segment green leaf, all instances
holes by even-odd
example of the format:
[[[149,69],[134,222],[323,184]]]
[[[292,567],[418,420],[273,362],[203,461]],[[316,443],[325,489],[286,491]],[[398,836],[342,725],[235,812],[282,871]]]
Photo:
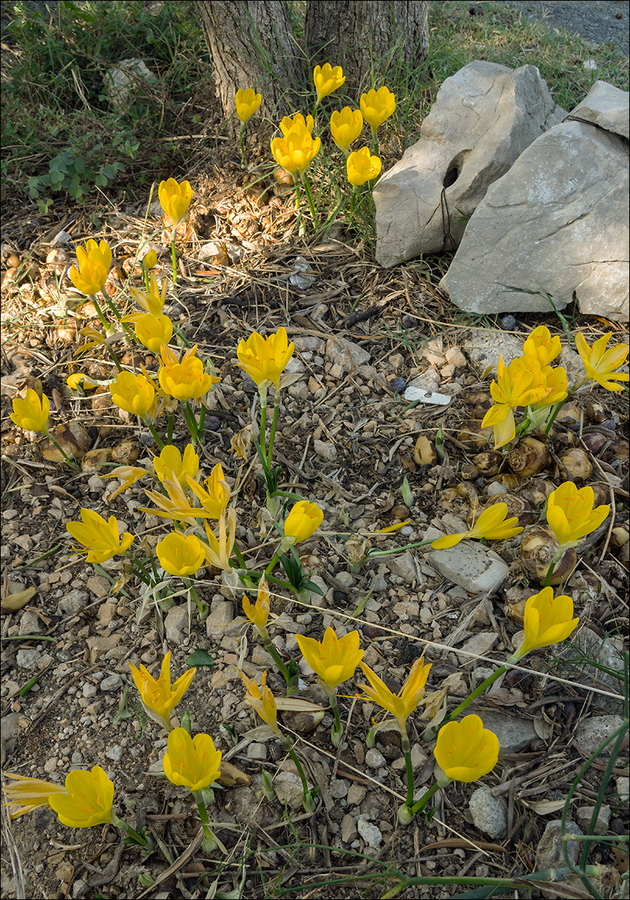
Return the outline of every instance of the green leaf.
[[[408,508],[412,508],[414,504],[414,498],[412,493],[406,476],[405,475],[402,485],[401,489],[402,497],[403,501]]]
[[[186,659],[186,663],[189,668],[195,668],[214,665],[214,660],[205,649],[198,649]]]

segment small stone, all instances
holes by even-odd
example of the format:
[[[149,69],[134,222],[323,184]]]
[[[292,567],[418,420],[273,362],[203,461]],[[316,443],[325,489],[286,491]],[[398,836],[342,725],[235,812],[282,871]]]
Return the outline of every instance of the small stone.
[[[75,615],[86,606],[89,600],[89,594],[85,591],[74,589],[67,594],[59,601],[58,605],[61,610],[68,615]]]
[[[301,781],[299,777],[296,773],[288,771],[280,771],[274,780],[274,786],[278,799],[282,804],[286,803],[290,808],[295,810],[303,808],[303,790]]]
[[[507,833],[507,823],[505,803],[500,798],[496,798],[489,787],[482,784],[472,795],[470,801],[470,810],[475,827],[494,839],[501,838]]]
[[[474,635],[463,644],[462,650],[470,654],[477,656],[483,656],[487,654],[491,648],[495,645],[498,640],[498,635],[494,632],[481,632]],[[462,654],[462,659],[463,663],[475,661],[470,656],[466,656]]]
[[[561,868],[566,865],[563,850],[562,823],[559,819],[547,823],[545,830],[536,850],[536,865],[538,870]],[[569,841],[564,845],[567,847],[569,862],[575,866],[582,846],[581,842]],[[566,834],[582,835],[583,833],[577,824],[567,819],[566,824]]]
[[[316,453],[324,459],[330,462],[334,462],[337,458],[337,448],[332,442],[324,442],[320,440],[314,440],[313,445]]]
[[[89,591],[97,597],[101,599],[107,596],[111,589],[110,583],[103,576],[91,575],[85,584]]]
[[[83,764],[84,760],[83,754],[79,750],[72,752],[71,760],[72,765],[79,765]]]
[[[628,803],[630,796],[630,778],[625,776],[618,776],[616,780],[617,791],[620,800],[624,803]]]
[[[224,599],[217,595],[212,599],[210,613],[206,621],[206,632],[209,637],[216,637],[218,629],[224,628],[234,620],[234,605],[233,601]]]
[[[121,634],[115,634],[107,636],[95,636],[87,638],[87,644],[90,651],[90,664],[92,665],[96,662],[103,656],[114,649],[120,641]]]
[[[89,492],[94,493],[100,494],[106,489],[107,485],[106,481],[102,479],[99,475],[93,474],[88,480],[87,484]]]
[[[385,759],[381,752],[374,747],[366,752],[365,761],[370,768],[377,769],[385,765]]]
[[[528,719],[491,711],[484,710],[483,715],[484,727],[495,733],[499,741],[500,754],[514,754],[526,750],[532,741],[538,740],[538,736],[532,722]]]
[[[19,634],[21,635],[36,634],[40,627],[40,622],[38,614],[35,610],[30,609],[26,609],[22,615],[19,626]]]
[[[167,640],[175,644],[180,644],[186,639],[189,618],[188,614],[188,610],[186,606],[174,606],[168,612],[164,624],[165,632]]]
[[[18,667],[30,670],[37,668],[37,664],[41,654],[40,652],[32,648],[19,649],[16,655],[16,662]]]
[[[357,837],[357,826],[353,817],[349,814],[345,814],[342,820],[341,827],[341,837],[343,843],[348,844]]]
[[[265,744],[252,742],[247,746],[247,759],[263,761],[267,759],[267,749]]]
[[[419,743],[417,743],[412,746],[410,754],[411,758],[412,767],[414,771],[419,771],[424,766],[427,761],[428,757]]]
[[[377,826],[369,822],[362,816],[357,820],[357,828],[360,835],[368,846],[375,848],[379,846],[382,840],[382,833]]]
[[[122,677],[118,674],[113,674],[102,679],[100,684],[100,688],[102,692],[107,692],[115,690],[122,684]]]
[[[343,779],[336,779],[332,784],[330,788],[330,796],[334,799],[338,800],[342,799],[347,796],[348,792],[348,786],[347,782]]]
[[[621,717],[614,715],[606,715],[587,718],[581,721],[575,733],[575,743],[579,750],[588,758],[602,745],[611,734],[623,725]],[[610,756],[611,744],[602,751],[602,756]]]
[[[83,685],[82,693],[84,698],[89,699],[93,697],[97,694],[97,689],[96,685],[89,683]]]
[[[469,592],[474,594],[493,591],[499,588],[506,576],[509,569],[508,565],[491,551],[487,551],[482,547],[466,542],[462,542],[454,547],[443,550],[435,550],[427,555],[427,562],[443,576],[452,582],[459,585]]]
[[[605,832],[610,822],[611,816],[611,810],[609,806],[601,806],[598,813],[594,829],[595,834],[601,834]],[[578,808],[576,815],[578,823],[586,834],[588,832],[594,808],[593,806],[584,806]]]
[[[326,347],[326,356],[333,364],[337,364],[341,366],[343,370],[349,371],[359,367],[368,363],[370,359],[370,353],[359,345],[347,340],[335,337],[328,340]]]
[[[388,567],[392,574],[400,577],[408,584],[414,584],[419,581],[421,585],[425,580],[420,573],[416,559],[412,552],[408,550],[389,561]]]
[[[58,761],[56,757],[51,757],[44,765],[44,771],[48,774],[55,772],[57,768]]]
[[[455,368],[463,368],[467,366],[467,360],[459,347],[452,347],[447,350],[445,354],[446,359],[449,364],[455,366]]]
[[[352,783],[348,789],[347,802],[349,806],[357,806],[361,804],[366,794],[366,789],[364,786]]]
[[[123,754],[123,749],[118,745],[114,745],[105,752],[105,756],[115,762],[119,762],[122,758]]]
[[[115,616],[117,604],[114,601],[101,604],[98,611],[98,628],[107,628],[108,626]]]

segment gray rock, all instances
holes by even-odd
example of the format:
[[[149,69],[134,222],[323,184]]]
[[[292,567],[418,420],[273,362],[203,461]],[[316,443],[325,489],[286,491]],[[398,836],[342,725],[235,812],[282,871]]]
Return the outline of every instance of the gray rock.
[[[105,90],[112,107],[123,113],[130,101],[136,93],[140,82],[145,82],[140,87],[158,80],[156,75],[148,69],[144,62],[138,59],[130,58],[121,61],[109,69],[105,76]]]
[[[470,810],[475,827],[494,839],[503,837],[507,830],[507,824],[506,807],[504,801],[494,796],[490,788],[482,784],[472,795],[470,801]]]
[[[115,762],[120,762],[123,755],[123,751],[122,747],[118,745],[114,745],[105,752],[105,756]]]
[[[521,338],[515,335],[500,332],[495,330],[485,329],[475,329],[471,337],[463,342],[463,348],[468,357],[482,375],[489,369],[496,371],[500,357],[503,356],[504,364],[508,365],[514,359],[522,355],[525,337]]]
[[[489,185],[506,173],[522,151],[551,126],[561,121],[566,113],[555,104],[537,68],[528,64],[515,70],[490,62],[477,60],[468,64],[442,84],[431,112],[422,123],[420,141],[406,151],[402,159],[382,177],[375,189],[377,242],[376,257],[380,264],[388,267],[427,252],[439,252],[457,246],[463,235],[467,220],[484,196]],[[445,230],[452,241],[445,241]]]
[[[623,776],[617,776],[616,783],[617,792],[621,801],[624,803],[628,803],[630,796],[630,778]]]
[[[570,117],[578,117],[599,126],[604,129],[629,139],[629,93],[603,81],[597,81],[593,85],[584,100],[579,103],[570,113]]]
[[[35,610],[30,609],[26,609],[22,615],[19,626],[19,635],[35,634],[39,632],[40,626],[40,622],[38,614]]]
[[[341,824],[341,836],[343,844],[348,844],[357,837],[357,826],[353,817],[346,813],[343,818]]]
[[[387,565],[392,574],[401,577],[407,584],[414,584],[418,582],[422,585],[426,580],[419,569],[418,563],[414,555],[411,551],[408,550],[403,553],[394,557]]]
[[[90,699],[97,695],[97,686],[91,683],[87,683],[83,685],[82,692],[84,699]]]
[[[100,688],[102,692],[107,692],[115,690],[122,684],[122,677],[118,674],[113,674],[102,679],[100,684]]]
[[[290,808],[295,810],[303,808],[303,790],[301,781],[299,777],[296,773],[288,771],[281,771],[276,776],[274,780],[274,787],[278,798],[281,803],[286,803]]]
[[[377,826],[368,821],[361,815],[357,821],[357,828],[360,835],[367,845],[376,849],[380,844],[382,840],[382,834]]]
[[[444,577],[473,594],[495,590],[499,587],[505,578],[509,568],[499,557],[479,545],[464,541],[452,548],[433,551],[426,555],[428,563]]]
[[[612,715],[590,717],[581,721],[576,730],[574,739],[577,747],[586,757],[590,757],[617,729],[623,725],[623,720],[620,716]],[[601,756],[610,756],[612,743],[602,751]]]
[[[474,635],[463,644],[462,649],[468,653],[478,656],[485,656],[488,652],[496,643],[498,639],[498,635],[494,632],[481,632]],[[474,663],[474,659],[469,656],[462,654],[462,663]]]
[[[234,605],[233,601],[224,599],[217,595],[212,600],[210,613],[206,621],[207,636],[217,636],[217,629],[224,628],[234,620]]]
[[[552,308],[545,294],[550,294],[557,308],[562,309],[576,297],[582,313],[628,322],[628,221],[629,213],[628,154],[622,138],[591,125],[568,120],[542,135],[522,153],[509,172],[491,186],[469,221],[462,242],[440,286],[460,309],[479,314],[525,311],[549,312]]]
[[[365,761],[370,768],[377,769],[385,765],[385,759],[381,752],[375,748],[371,748],[366,752]]]
[[[17,651],[16,658],[17,665],[19,668],[23,668],[27,670],[31,670],[37,668],[37,664],[41,654],[40,652],[33,648],[24,648]]]
[[[58,605],[61,610],[68,615],[75,615],[86,606],[89,600],[89,594],[85,591],[74,589],[60,599]]]
[[[247,748],[247,755],[248,759],[262,761],[266,760],[267,756],[267,749],[264,743],[251,742]]]
[[[536,854],[536,866],[539,871],[554,868],[562,868],[566,866],[562,845],[562,823],[559,819],[547,823],[545,830],[537,847]],[[569,859],[572,865],[576,865],[582,844],[576,841],[567,841],[566,845]],[[566,824],[566,833],[578,835],[583,833],[577,824],[567,819]]]
[[[174,644],[179,644],[183,642],[186,637],[188,626],[189,616],[187,606],[173,606],[168,612],[164,622],[166,640]]]
[[[20,729],[19,726],[20,714],[16,712],[10,712],[0,720],[1,765],[4,766],[6,761],[12,754],[17,743]]]
[[[314,449],[318,456],[319,456],[327,461],[332,462],[336,461],[337,457],[337,447],[331,442],[326,442],[315,439],[313,442]]]
[[[528,719],[506,715],[505,713],[499,713],[484,709],[481,715],[485,728],[495,733],[499,741],[500,754],[513,754],[525,750],[535,740],[539,740],[532,722]]]
[[[332,363],[340,366],[345,371],[350,371],[368,363],[370,359],[370,353],[359,345],[353,342],[344,339],[331,337],[327,342],[326,349],[326,356]]]
[[[603,805],[599,809],[594,829],[595,833],[600,834],[604,833],[608,827],[611,817],[611,807]],[[588,832],[594,808],[593,806],[582,806],[577,809],[576,816],[578,823],[585,832]]]

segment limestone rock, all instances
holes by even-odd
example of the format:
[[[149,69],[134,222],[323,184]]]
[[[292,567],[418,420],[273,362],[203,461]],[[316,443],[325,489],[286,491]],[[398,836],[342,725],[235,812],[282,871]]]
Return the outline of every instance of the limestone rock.
[[[582,313],[628,322],[628,244],[629,190],[627,141],[596,126],[569,120],[548,130],[521,154],[508,173],[491,185],[469,221],[464,238],[440,287],[461,310],[482,314],[506,312],[550,312],[552,308],[545,294],[549,294],[559,310],[576,298]]]
[[[443,576],[471,593],[489,592],[498,588],[504,580],[509,568],[495,553],[471,542],[462,542],[454,547],[430,552],[426,557],[429,564]]]
[[[585,98],[570,112],[569,117],[584,119],[608,131],[612,132],[628,139],[630,137],[629,130],[629,93],[603,81],[596,81]]]
[[[525,148],[549,128],[562,120],[567,113],[555,104],[537,68],[528,64],[515,70],[490,62],[477,60],[468,64],[442,84],[431,112],[421,125],[421,137],[381,179],[375,189],[377,242],[376,259],[387,268],[426,252],[437,252],[457,246],[463,235],[467,220],[484,196],[489,185],[506,173]]]
[[[494,796],[491,789],[487,785],[482,785],[474,791],[470,801],[470,810],[475,827],[494,839],[502,838],[506,834],[507,826],[506,806],[504,801]]]

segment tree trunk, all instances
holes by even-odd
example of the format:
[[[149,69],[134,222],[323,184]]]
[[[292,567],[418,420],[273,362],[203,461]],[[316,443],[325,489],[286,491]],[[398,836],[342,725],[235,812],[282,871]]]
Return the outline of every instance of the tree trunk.
[[[193,0],[210,54],[217,93],[226,119],[235,111],[234,97],[239,88],[253,88],[263,96],[263,105],[269,115],[275,118],[290,111],[283,98],[290,86],[299,84],[303,77],[301,55],[295,43],[285,4],[282,0]]]
[[[344,90],[354,92],[380,86],[389,76],[392,83],[400,83],[401,70],[410,74],[427,56],[429,47],[428,0],[331,0],[319,0],[306,3],[305,43],[313,65],[328,62],[333,65],[342,65],[346,79]]]

